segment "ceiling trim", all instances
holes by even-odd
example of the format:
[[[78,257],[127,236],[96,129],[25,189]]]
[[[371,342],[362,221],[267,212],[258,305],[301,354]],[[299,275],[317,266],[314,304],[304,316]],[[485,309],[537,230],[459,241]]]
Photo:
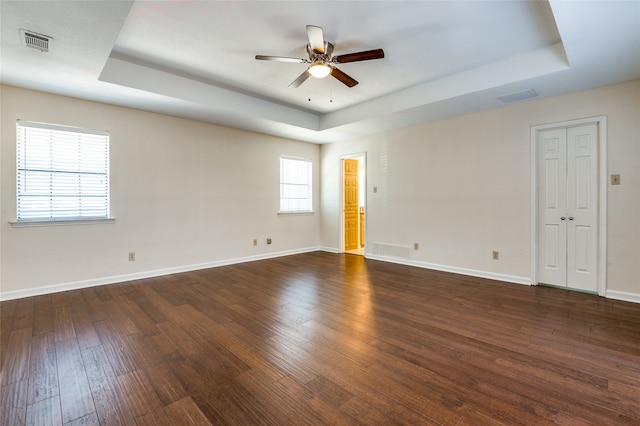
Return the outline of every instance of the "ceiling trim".
[[[389,115],[464,95],[504,85],[550,74],[569,69],[568,61],[562,43],[559,43],[534,51],[458,73],[435,80],[366,102],[334,112],[325,114],[320,121],[320,129],[325,130],[353,123],[373,117]]]
[[[319,119],[318,115],[278,104],[219,87],[192,79],[113,57],[109,57],[99,77],[100,81],[116,84],[197,104],[210,109],[250,116],[259,119],[270,120],[310,130],[319,130]]]
[[[326,139],[328,135],[350,137],[355,134],[348,127],[379,117],[385,117],[456,97],[524,80],[542,76],[568,69],[569,65],[562,43],[557,44],[444,77],[330,113],[314,113],[256,98],[248,95],[183,76],[112,56],[108,58],[98,80],[156,94],[198,105],[208,112],[242,117],[247,120],[265,122],[299,129],[311,134],[316,133],[319,139]],[[406,123],[397,121],[395,127],[400,127]]]

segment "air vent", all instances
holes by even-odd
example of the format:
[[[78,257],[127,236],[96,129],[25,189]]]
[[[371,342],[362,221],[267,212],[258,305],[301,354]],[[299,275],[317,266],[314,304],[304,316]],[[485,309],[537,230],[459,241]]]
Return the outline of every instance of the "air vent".
[[[44,53],[47,53],[51,51],[53,39],[51,37],[30,31],[21,29],[20,31],[21,35],[21,39],[26,47],[34,49]]]
[[[536,91],[533,89],[523,91],[504,95],[497,97],[504,103],[509,103],[536,97],[537,95]]]
[[[376,255],[387,257],[411,259],[411,246],[406,246],[393,244],[383,243],[372,243],[372,253]]]

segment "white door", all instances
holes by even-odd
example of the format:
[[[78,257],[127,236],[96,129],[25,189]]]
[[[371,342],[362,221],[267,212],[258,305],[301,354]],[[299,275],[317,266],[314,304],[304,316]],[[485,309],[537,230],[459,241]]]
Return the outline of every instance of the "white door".
[[[539,133],[538,142],[539,161],[538,180],[539,219],[538,254],[538,281],[541,283],[595,292],[597,291],[597,270],[598,176],[598,131],[596,123],[588,125],[548,130]]]

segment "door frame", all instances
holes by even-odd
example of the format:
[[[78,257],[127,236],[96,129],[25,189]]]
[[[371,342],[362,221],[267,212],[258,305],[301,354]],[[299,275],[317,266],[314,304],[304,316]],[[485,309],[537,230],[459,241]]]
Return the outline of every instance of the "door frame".
[[[364,165],[364,170],[363,183],[359,180],[358,185],[363,187],[365,196],[362,204],[365,206],[365,226],[364,233],[365,237],[364,254],[366,255],[367,251],[366,250],[368,240],[367,235],[367,213],[368,209],[367,202],[367,187],[366,183],[367,179],[367,159],[366,152],[359,153],[356,153],[339,156],[339,188],[340,186],[339,195],[339,224],[340,222],[338,239],[339,247],[339,253],[345,253],[344,244],[344,234],[345,230],[344,225],[344,163],[344,159],[357,159],[362,161]]]
[[[537,145],[539,133],[546,130],[572,127],[589,124],[596,124],[598,128],[598,232],[597,259],[598,277],[597,289],[599,296],[605,296],[607,271],[606,272],[607,249],[607,231],[606,227],[607,219],[607,191],[608,187],[607,174],[607,116],[598,116],[588,118],[531,126],[530,140],[531,156],[531,285],[538,285],[538,190],[538,168],[539,162]]]

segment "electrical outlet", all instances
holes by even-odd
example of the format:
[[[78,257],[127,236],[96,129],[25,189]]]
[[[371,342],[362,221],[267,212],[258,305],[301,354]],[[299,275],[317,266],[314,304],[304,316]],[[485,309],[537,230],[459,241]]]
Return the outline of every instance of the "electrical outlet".
[[[128,260],[131,261],[135,261],[135,252],[129,252],[128,255]]]
[[[267,243],[267,244],[271,244],[272,243],[272,239],[269,237],[266,239]]]
[[[415,251],[419,250],[419,243],[414,243],[414,247],[413,247]]]
[[[253,246],[257,246],[258,242],[258,241],[257,239],[253,239]]]
[[[492,258],[495,260],[499,260],[499,251],[493,251],[492,254]]]
[[[611,185],[620,185],[620,174],[612,174],[611,177]]]

